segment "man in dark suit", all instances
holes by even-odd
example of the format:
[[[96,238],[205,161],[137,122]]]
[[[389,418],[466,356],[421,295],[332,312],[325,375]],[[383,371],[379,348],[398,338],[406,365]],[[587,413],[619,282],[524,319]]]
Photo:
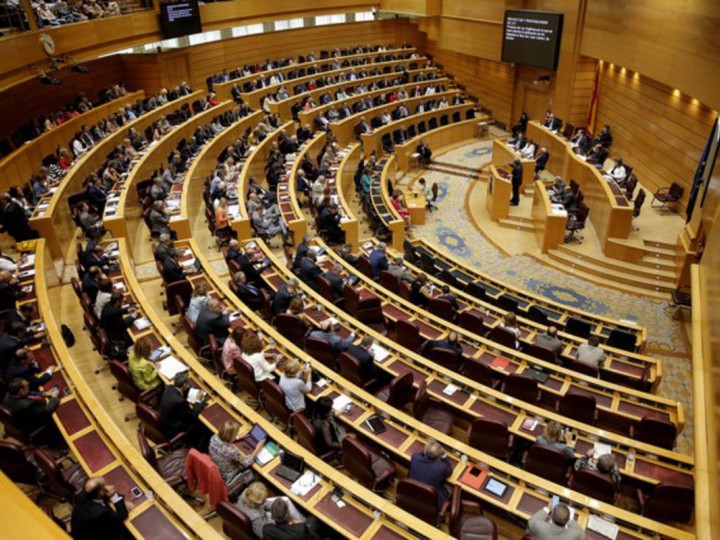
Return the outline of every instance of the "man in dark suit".
[[[427,349],[428,351],[434,348],[439,348],[451,350],[455,352],[457,357],[458,363],[462,361],[463,350],[459,341],[459,337],[457,333],[453,331],[450,331],[445,339],[433,340],[429,340],[427,343]]]
[[[186,280],[185,271],[180,263],[181,255],[180,251],[174,248],[172,248],[163,263],[163,268],[164,278],[167,283]]]
[[[94,305],[99,289],[99,282],[102,276],[103,277],[101,269],[96,266],[91,266],[85,275],[82,280],[82,292],[87,294]]]
[[[6,327],[4,332],[0,337],[0,370],[4,373],[17,350],[27,344],[33,342],[34,336],[27,336],[27,328],[23,323],[16,322]]]
[[[326,231],[327,237],[327,243],[330,245],[336,245],[344,242],[345,237],[345,233],[340,226],[341,217],[336,204],[332,203],[322,210],[320,217],[320,228]]]
[[[375,377],[378,373],[377,368],[375,364],[373,355],[369,351],[373,343],[373,338],[369,336],[364,336],[359,345],[352,344],[344,351],[358,360],[361,366],[362,374],[365,378],[370,379]]]
[[[369,258],[371,265],[372,273],[374,277],[378,277],[382,270],[388,270],[389,264],[386,254],[387,245],[382,242],[378,244],[376,249],[371,252]]]
[[[342,246],[340,253],[341,258],[349,264],[356,268],[359,258],[358,256],[353,255],[352,250],[352,244],[347,243]]]
[[[409,478],[422,482],[437,489],[438,493],[438,508],[440,508],[449,495],[445,487],[445,479],[449,477],[453,470],[453,466],[437,441],[431,441],[426,446],[423,452],[417,452],[412,455],[409,473]]]
[[[105,331],[110,342],[118,342],[128,348],[132,344],[132,340],[126,330],[132,326],[135,319],[135,311],[122,307],[123,299],[122,293],[115,292],[111,295],[110,299],[103,308],[100,319],[100,325]]]
[[[301,260],[306,257],[309,250],[309,243],[311,239],[310,235],[305,235],[297,246],[295,255],[293,261],[293,270],[299,269]]]
[[[341,264],[335,264],[331,269],[326,271],[322,276],[329,281],[332,288],[333,295],[335,300],[337,300],[344,297],[343,289],[345,281],[341,276],[342,268]]]
[[[233,239],[229,242],[229,246],[226,255],[226,259],[236,261],[239,265],[241,270],[246,276],[248,283],[252,283],[256,286],[264,286],[264,282],[261,276],[262,269],[256,269],[255,265],[245,253],[243,253],[240,249],[238,241]]]
[[[239,298],[242,302],[255,311],[262,309],[263,305],[263,300],[258,288],[251,284],[247,283],[247,279],[245,275],[241,270],[233,275],[233,284]]]
[[[210,333],[215,336],[218,346],[222,347],[229,334],[229,327],[230,325],[229,314],[223,313],[223,305],[216,298],[210,298],[205,305],[200,311],[196,322],[195,331],[203,344],[207,344]]]
[[[31,324],[35,310],[34,305],[30,303],[26,303],[17,308],[13,309],[9,311],[6,317],[5,322],[6,327],[9,328],[13,323],[17,323],[21,324],[25,327],[27,327]]]
[[[198,418],[205,405],[204,396],[192,405],[187,402],[187,396],[190,389],[189,374],[185,371],[175,375],[172,385],[167,385],[161,398],[159,410],[163,430],[166,437],[170,439],[183,432],[187,433],[186,443],[205,453],[209,444],[210,432]]]
[[[274,501],[271,507],[271,522],[263,526],[262,537],[265,540],[314,540],[319,538],[315,531],[319,525],[313,515],[302,521],[292,517],[287,503],[282,497],[278,497]]]
[[[542,147],[539,154],[535,160],[535,173],[536,179],[540,172],[544,171],[547,165],[550,155],[547,149]]]
[[[297,290],[298,282],[294,279],[290,279],[285,283],[281,284],[273,300],[272,309],[273,314],[278,314],[287,310],[293,298],[295,298],[298,294],[298,288]]]
[[[317,255],[314,250],[310,250],[305,257],[304,256],[300,262],[299,273],[300,278],[312,288],[317,290],[317,283],[316,278],[322,274],[322,269],[317,264]]]
[[[40,428],[44,428],[42,435],[34,440],[34,444],[46,443],[58,448],[65,446],[63,438],[56,426],[52,417],[60,402],[59,397],[59,391],[55,388],[47,392],[41,393],[30,391],[30,386],[27,380],[20,378],[15,378],[8,383],[8,392],[3,402],[6,407],[11,411],[15,423],[23,429],[25,433],[29,434]]]
[[[452,294],[448,285],[443,285],[441,289],[441,293],[438,297],[438,299],[447,300],[457,312],[458,308],[459,310],[459,305],[456,296]]]
[[[522,182],[523,167],[519,159],[515,158],[512,162],[512,197],[509,205],[516,206],[519,204],[519,193]]]
[[[113,486],[107,485],[102,477],[89,478],[83,490],[77,498],[74,505],[71,518],[72,537],[76,540],[94,540],[98,538],[109,540],[131,540],[133,536],[124,523],[132,506],[125,502],[124,498],[116,492]]]
[[[12,380],[18,378],[27,380],[32,391],[36,391],[41,386],[47,383],[52,377],[53,372],[57,369],[57,366],[51,366],[46,370],[40,371],[40,366],[35,360],[31,350],[24,348],[20,348],[15,353],[15,355],[4,374],[4,380]]]
[[[7,270],[2,270],[0,273],[0,311],[10,310],[15,308],[17,300],[25,296],[25,294],[22,290],[17,279],[13,276],[11,272]]]

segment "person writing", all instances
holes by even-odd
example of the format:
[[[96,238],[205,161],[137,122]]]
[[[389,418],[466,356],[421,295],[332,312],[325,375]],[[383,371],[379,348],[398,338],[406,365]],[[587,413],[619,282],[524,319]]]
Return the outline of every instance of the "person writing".
[[[228,487],[228,491],[232,492],[236,487],[251,483],[255,479],[252,470],[252,465],[256,457],[265,444],[265,440],[259,441],[252,453],[246,456],[234,444],[248,434],[240,435],[240,425],[233,420],[228,420],[221,426],[219,431],[211,437],[209,445],[209,453],[212,460],[217,465],[224,482]]]

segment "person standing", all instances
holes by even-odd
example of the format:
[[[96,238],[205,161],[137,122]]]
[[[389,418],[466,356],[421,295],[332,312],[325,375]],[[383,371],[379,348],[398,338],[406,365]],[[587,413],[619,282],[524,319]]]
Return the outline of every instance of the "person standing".
[[[509,205],[516,206],[519,204],[519,193],[522,182],[523,168],[521,163],[519,159],[515,158],[512,162],[512,197]]]

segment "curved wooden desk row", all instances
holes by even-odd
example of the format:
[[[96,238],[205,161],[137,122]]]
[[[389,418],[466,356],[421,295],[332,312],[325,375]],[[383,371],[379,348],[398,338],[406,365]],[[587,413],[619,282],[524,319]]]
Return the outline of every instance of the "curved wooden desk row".
[[[250,238],[252,235],[251,216],[248,215],[247,206],[247,193],[249,181],[251,177],[255,178],[259,183],[266,183],[264,171],[269,153],[274,143],[276,143],[282,130],[286,130],[290,135],[295,124],[289,120],[274,131],[255,147],[247,158],[239,175],[237,180],[238,204],[238,216],[232,220],[231,225],[234,231],[238,232],[238,237],[242,239]]]
[[[65,368],[55,373],[45,388],[57,385],[64,396],[54,415],[55,421],[73,454],[87,475],[103,477],[134,505],[126,524],[138,538],[155,538],[159,535],[164,538],[183,539],[192,531],[199,538],[215,539],[220,537],[177,493],[173,491],[127,439],[96,399],[82,372],[78,368],[61,335],[59,325],[61,307],[50,300],[49,287],[57,283],[53,261],[44,241],[40,239],[36,243],[35,276],[35,291],[26,301],[37,301],[38,310],[45,325],[50,346],[35,350],[34,354],[42,368],[60,364]],[[137,485],[144,493],[136,499],[129,491]]]
[[[125,237],[129,240],[136,237],[128,229],[128,210],[139,207],[137,183],[150,177],[153,171],[167,163],[169,155],[174,151],[182,139],[187,139],[200,127],[208,123],[217,117],[235,108],[237,105],[231,101],[226,101],[220,103],[216,106],[195,115],[176,127],[148,149],[128,174],[118,202],[116,214],[105,214],[104,219],[105,228],[114,236]]]
[[[103,104],[73,118],[21,146],[0,161],[0,190],[4,191],[14,186],[19,186],[29,180],[31,176],[38,173],[42,165],[42,161],[46,156],[55,154],[58,147],[69,149],[71,141],[83,125],[90,127],[107,118],[113,113],[144,98],[144,91],[140,90]]]
[[[391,122],[369,133],[361,134],[365,157],[369,157],[373,152],[379,156],[383,150],[382,139],[384,135],[392,136],[393,131],[400,129],[408,130],[412,125],[418,135],[433,130],[429,125],[433,119],[437,123],[437,127],[465,120],[470,111],[475,112],[475,103],[466,103],[441,109],[437,109],[417,114],[412,114],[406,118]],[[483,115],[473,117],[478,122],[488,117]],[[440,119],[447,116],[447,124],[443,124]],[[428,96],[424,99],[431,100],[437,96]],[[424,125],[426,129],[422,129]]]
[[[277,187],[277,203],[283,220],[288,229],[292,232],[292,237],[295,243],[299,243],[308,232],[308,224],[297,197],[297,174],[302,164],[303,159],[307,155],[312,162],[316,165],[318,155],[326,143],[327,134],[323,132],[315,132],[312,138],[303,145],[297,154],[287,177],[286,181],[279,183]]]
[[[217,158],[227,146],[231,145],[237,138],[241,137],[248,128],[254,129],[263,117],[262,111],[256,111],[248,116],[241,119],[223,131],[205,145],[193,161],[186,173],[182,188],[180,211],[178,215],[171,218],[170,226],[177,234],[180,239],[191,237],[190,220],[203,215],[204,209],[203,192],[205,179],[214,173],[217,168]]]
[[[343,264],[347,272],[359,277],[361,281],[358,287],[363,297],[375,297],[380,301],[386,318],[393,324],[400,320],[416,324],[423,339],[437,339],[451,331],[457,334],[465,356],[486,362],[500,379],[511,373],[520,373],[528,369],[536,369],[548,375],[548,379],[540,383],[545,399],[550,400],[546,405],[551,405],[557,398],[570,393],[590,394],[596,396],[599,408],[612,415],[613,424],[618,415],[625,418],[620,412],[627,408],[631,399],[633,403],[642,402],[641,406],[633,406],[634,411],[626,416],[631,419],[646,416],[663,418],[674,423],[679,422],[678,428],[682,430],[684,417],[681,403],[598,379],[525,354],[482,337],[425,310],[382,287],[372,279],[349,266],[332,251],[329,256],[333,263]],[[497,327],[501,321],[478,311],[474,313],[487,320],[488,326]],[[493,365],[495,355],[501,355],[509,364],[501,367]],[[521,339],[527,340],[532,336],[525,330]],[[435,288],[433,294],[438,297],[442,292]],[[622,430],[628,426],[620,424],[618,428]],[[614,401],[618,407],[611,406]]]
[[[298,79],[287,79],[287,75],[290,71],[302,69],[306,70],[311,67],[319,67],[323,65],[330,65],[335,58],[331,57],[309,62],[299,62],[283,67],[260,71],[252,74],[240,77],[221,83],[214,83],[213,88],[219,98],[226,99],[232,99],[231,92],[233,85],[237,84],[242,91],[245,82],[250,82],[258,80],[262,75],[268,79],[275,75],[281,73],[285,79],[284,83],[289,83]],[[415,48],[399,49],[391,49],[382,53],[375,51],[338,57],[342,62],[346,61],[360,60],[364,58],[379,54],[393,54],[397,52],[406,51],[411,53],[415,51]],[[321,75],[324,73],[319,71],[316,75]]]
[[[437,68],[417,68],[420,63],[426,64],[427,60],[426,56],[416,58],[397,58],[393,60],[380,63],[371,63],[356,67],[344,68],[329,73],[337,73],[336,77],[356,71],[366,71],[371,68],[375,69],[379,67],[383,68],[381,74],[359,77],[351,81],[344,81],[320,87],[313,90],[295,93],[287,98],[278,101],[272,100],[267,103],[269,110],[278,114],[283,118],[291,118],[293,106],[307,98],[317,98],[327,92],[333,92],[340,88],[362,84],[366,86],[381,79],[393,79],[401,75],[403,71],[407,71],[411,81],[415,81],[418,75],[438,71]],[[399,71],[395,70],[400,65],[404,66],[404,70]],[[308,81],[312,81],[313,77],[307,77]]]
[[[79,158],[78,162],[67,174],[57,189],[52,195],[48,202],[39,204],[34,215],[30,220],[31,225],[47,242],[52,254],[55,259],[64,258],[69,248],[75,229],[67,200],[69,196],[82,190],[83,181],[105,163],[108,154],[125,139],[130,127],[142,134],[145,129],[161,117],[181,108],[185,104],[189,105],[203,95],[203,91],[198,91],[174,101],[165,104],[127,124],[103,140]]]
[[[309,125],[314,126],[314,121],[317,116],[326,113],[330,108],[339,106],[341,103],[350,107],[361,99],[372,98],[394,91],[405,90],[409,93],[417,86],[423,88],[430,84],[449,84],[450,80],[445,77],[419,82],[414,82],[414,77],[420,74],[424,76],[431,74],[440,74],[438,68],[434,67],[408,71],[410,82],[403,84],[386,86],[377,90],[361,93],[356,93],[343,100],[334,100],[326,104],[318,106],[308,111],[301,110],[298,114],[298,120],[301,125]],[[347,82],[339,83],[314,90],[306,95],[316,99],[324,93],[332,93],[342,89],[354,88],[361,83],[366,86],[383,81],[392,81],[402,74],[395,72],[389,74],[385,74]]]
[[[636,353],[631,353],[601,344],[606,353],[604,362],[600,369],[601,378],[607,378],[619,384],[640,390],[644,387],[643,374],[647,372],[647,379],[654,392],[662,377],[662,363],[659,359]],[[461,289],[450,287],[451,292],[457,296],[459,307],[458,313],[469,312],[481,317],[490,329],[499,325],[506,312],[493,304],[479,300]],[[522,333],[519,341],[528,345],[534,343],[534,337],[546,330],[545,326],[524,317],[518,317],[518,323]],[[558,337],[565,345],[560,357],[567,360],[574,359],[578,346],[587,340],[559,330]],[[438,288],[432,292],[435,297],[440,294],[439,290],[445,283],[431,273],[424,272],[406,260],[405,265],[412,275],[424,274]],[[367,257],[377,243],[374,241],[367,241],[360,249]],[[402,256],[402,252],[389,252],[388,257]],[[627,383],[621,382],[625,378]]]
[[[362,146],[355,141],[343,150],[344,156],[338,166],[337,172],[335,176],[335,185],[339,200],[339,205],[348,219],[340,224],[345,233],[345,241],[352,245],[352,250],[357,250],[359,243],[359,222],[357,217],[348,202],[353,199],[356,193],[355,186],[355,174],[360,162],[362,158]]]
[[[381,73],[388,69],[392,70],[399,65],[403,65],[408,69],[423,60],[419,58],[412,59],[399,57],[392,60],[377,62],[371,62],[358,66],[342,68],[304,76],[281,83],[267,86],[248,93],[241,93],[242,99],[252,107],[260,108],[264,98],[268,96],[274,96],[283,85],[291,96],[280,101],[272,101],[267,104],[271,112],[275,112],[283,118],[290,118],[292,105],[297,98],[306,95],[305,91],[298,93],[294,91],[294,86],[311,82],[319,78],[331,76],[335,77],[364,69],[378,69]]]
[[[315,456],[311,455],[276,426],[248,406],[242,398],[232,393],[217,376],[207,370],[174,336],[166,321],[167,315],[157,312],[148,300],[134,274],[132,261],[124,239],[118,239],[123,280],[135,300],[152,324],[151,328],[132,337],[136,338],[145,335],[152,338],[156,346],[167,345],[172,349],[172,356],[188,367],[194,385],[208,393],[209,402],[200,417],[212,431],[217,432],[224,422],[231,419],[237,421],[245,431],[258,422],[278,446],[305,457],[306,470],[313,471],[320,479],[319,484],[303,497],[291,492],[291,483],[277,476],[276,472],[280,465],[279,457],[264,466],[254,465],[255,472],[276,490],[289,497],[305,512],[312,514],[344,536],[362,538],[387,538],[406,537],[449,538],[447,535],[401,510],[388,501],[364,488]],[[264,333],[264,342],[273,330],[266,325],[259,324],[245,312],[236,323]],[[345,507],[340,507],[331,500],[336,487],[343,491]],[[190,257],[196,256],[207,269],[210,265],[190,240]],[[204,272],[191,277],[193,283],[207,280]],[[222,297],[229,292],[221,289],[213,294]],[[243,306],[229,306],[234,310]]]
[[[514,300],[518,305],[518,314],[527,318],[528,308],[535,307],[539,309],[548,317],[551,324],[556,324],[561,331],[569,318],[579,319],[590,324],[592,333],[601,337],[604,342],[614,328],[636,336],[636,345],[640,351],[647,340],[647,329],[627,321],[608,318],[562,304],[515,287],[479,270],[467,267],[436,246],[422,239],[415,239],[404,246],[405,252],[412,250],[416,258],[426,261],[433,266],[432,272],[423,265],[423,269],[429,273],[437,274],[444,271],[450,274],[464,287],[473,282],[484,288],[488,299],[496,300],[502,296]]]
[[[409,119],[415,115],[416,108],[420,103],[425,104],[429,101],[445,98],[449,101],[456,95],[461,93],[459,89],[451,88],[449,90],[428,96],[422,96],[394,102],[371,108],[362,112],[356,113],[341,120],[330,124],[330,128],[342,146],[346,145],[357,138],[355,130],[361,119],[365,117],[369,125],[373,117],[382,115],[385,112],[391,113],[401,105],[405,105],[410,113]],[[391,122],[388,125],[408,119],[407,118]],[[381,130],[384,126],[380,126],[374,130]]]
[[[619,524],[625,537],[630,538],[647,534],[651,536],[667,526],[645,520],[645,525],[638,525],[644,518],[598,501],[518,469],[505,462],[489,456],[450,436],[442,434],[369,395],[291,344],[276,330],[269,327],[246,308],[212,272],[211,277],[238,309],[243,310],[247,319],[253,319],[266,335],[272,336],[275,341],[270,347],[287,350],[302,360],[308,360],[325,381],[313,387],[312,397],[327,395],[333,398],[340,394],[350,397],[354,404],[349,415],[338,415],[349,429],[353,429],[392,455],[396,461],[406,464],[413,453],[421,449],[429,436],[437,440],[454,455],[455,469],[450,481],[483,500],[485,505],[526,519],[545,504],[550,494],[555,493],[568,500],[581,512],[580,522],[584,525],[588,510],[610,516]],[[417,382],[426,379],[431,396],[440,401],[459,418],[496,417],[498,411],[503,411],[506,420],[514,413],[497,404],[504,397],[498,392],[490,390],[496,399],[469,394],[461,388],[467,388],[468,381],[455,376],[456,392],[448,392],[451,386],[440,367],[437,373],[424,371],[419,362],[411,367],[407,358],[416,359],[418,355],[402,350],[399,355],[396,347],[386,345],[379,334],[368,329],[363,333],[374,337],[390,353],[389,357],[378,363],[378,367],[393,375],[412,372]],[[638,480],[645,485],[653,485],[666,474],[686,483],[692,483],[692,462],[681,455],[673,465],[664,464],[662,460],[649,454],[635,459],[644,464],[636,471],[631,471],[632,462],[624,458],[628,448],[635,448],[636,442],[624,439],[625,449],[615,445],[613,451],[625,474]],[[472,488],[460,480],[467,467],[460,455],[468,455],[469,462],[488,469],[491,477],[508,484],[513,490],[500,498],[482,489]],[[303,287],[308,296],[305,315],[310,324],[317,326],[332,316],[344,327],[339,334],[345,337],[351,332],[343,312],[332,309],[331,303],[319,298],[311,298],[311,289]],[[282,270],[283,266],[266,247],[262,241],[251,241],[245,244],[246,253],[256,252],[253,260],[271,259],[273,265],[262,274],[271,286],[276,287],[290,277]],[[374,435],[362,424],[373,412],[380,412],[389,428],[385,433]],[[535,426],[536,433],[522,429],[522,424],[533,415],[521,413],[509,423],[521,438],[532,441],[541,429]],[[599,438],[582,433],[576,449],[581,452],[591,447]],[[659,473],[658,479],[643,475],[645,470]],[[671,535],[686,536],[690,533],[674,529]],[[647,447],[660,452],[666,457],[668,451]],[[570,421],[564,423],[580,428],[577,423]],[[564,420],[550,413],[549,418]]]
[[[647,457],[659,455],[678,466],[677,470],[692,473],[692,460],[678,453],[635,441],[626,436],[566,418],[544,407],[544,402],[529,403],[513,398],[437,364],[407,349],[360,323],[301,282],[301,286],[316,305],[306,310],[308,317],[316,322],[318,318],[334,317],[344,327],[346,335],[352,333],[370,335],[392,355],[379,366],[393,376],[410,371],[419,376],[426,372],[439,382],[430,391],[437,393],[437,397],[456,409],[461,416],[471,416],[495,414],[497,418],[511,426],[517,421],[519,426],[528,416],[545,417],[561,422],[570,423],[588,440],[604,439],[615,447],[619,456],[626,454],[628,448],[642,448],[641,452]],[[622,411],[624,404],[617,404],[623,400],[625,406],[635,406],[639,399],[636,394],[631,401],[620,396],[618,389],[614,387],[615,393],[606,392],[606,399],[597,399],[608,415],[628,420],[638,420],[641,414],[629,415]],[[292,276],[291,272],[278,262],[264,272],[263,277],[275,288]],[[544,384],[543,392],[551,396],[553,401],[570,391],[570,383],[550,380]],[[383,316],[392,321],[409,319],[399,307],[384,303]],[[487,365],[493,362],[498,354],[496,349],[475,349],[474,358]],[[339,257],[328,251],[328,258],[320,263],[327,268],[335,264],[343,266],[347,276],[350,268]],[[425,339],[440,339],[446,336],[447,332],[432,328],[428,325],[419,325],[425,332]],[[442,392],[446,385],[451,385],[466,392],[449,400]],[[576,384],[573,389],[578,393],[595,395],[601,392],[595,387]],[[362,299],[377,296],[364,285],[357,285],[357,289]],[[523,363],[513,372],[518,374],[531,367],[527,363]],[[276,261],[262,243],[263,255],[268,255],[271,261]],[[652,480],[655,471],[649,475],[651,481],[656,481],[663,477],[661,473]],[[680,475],[678,480],[687,483],[687,475]],[[530,433],[518,431],[518,435],[527,438]],[[362,280],[364,276],[353,273]],[[481,400],[485,402],[482,406],[477,403]],[[649,409],[652,414],[658,411]],[[446,383],[441,384],[440,377]]]
[[[394,184],[397,174],[397,160],[395,155],[390,155],[384,163],[381,161],[377,164],[382,166],[382,172],[379,179],[377,173],[373,177],[373,181],[371,186],[370,199],[374,214],[370,220],[376,219],[387,228],[390,234],[390,241],[387,243],[395,249],[401,248],[405,240],[405,222],[398,214],[390,202],[390,195],[388,192],[388,185],[390,181]]]
[[[546,169],[568,181],[572,179],[578,183],[585,197],[584,202],[590,209],[589,218],[595,229],[604,252],[608,238],[626,238],[630,235],[633,212],[633,208],[617,185],[606,180],[598,170],[575,153],[569,143],[558,134],[553,133],[533,120],[528,124],[527,135],[529,139],[534,139],[539,147],[545,146],[551,154]]]

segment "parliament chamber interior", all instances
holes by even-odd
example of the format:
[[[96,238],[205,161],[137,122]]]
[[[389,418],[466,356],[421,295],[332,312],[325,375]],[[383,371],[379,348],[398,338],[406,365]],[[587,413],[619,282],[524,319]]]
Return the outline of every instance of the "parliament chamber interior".
[[[1,0],[0,7],[0,456],[1,538],[148,539],[593,539],[720,539],[720,224],[720,45],[720,5],[714,0],[306,0],[302,2],[117,0]]]

